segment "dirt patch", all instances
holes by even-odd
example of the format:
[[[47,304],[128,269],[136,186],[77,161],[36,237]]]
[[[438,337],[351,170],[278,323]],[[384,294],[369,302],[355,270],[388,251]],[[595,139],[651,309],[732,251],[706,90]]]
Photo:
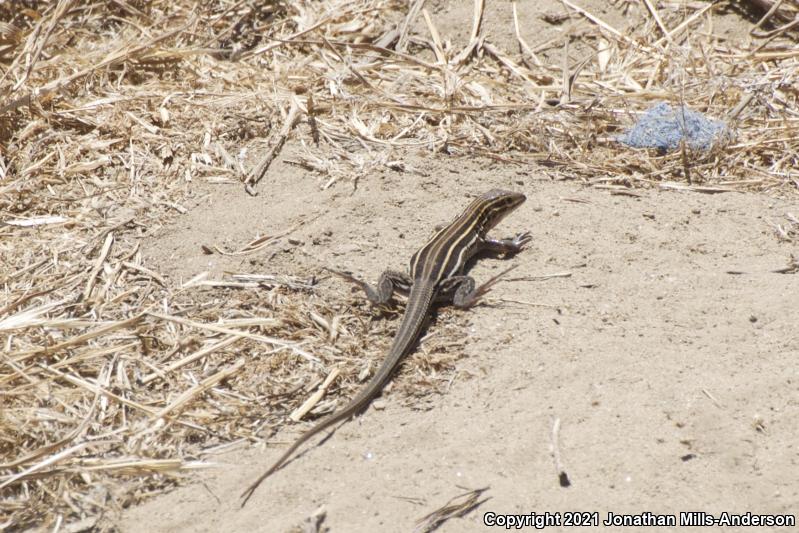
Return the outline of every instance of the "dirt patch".
[[[799,202],[733,193],[715,196],[667,191],[641,191],[639,197],[615,196],[575,185],[544,180],[535,169],[440,158],[414,161],[437,177],[437,185],[404,175],[375,176],[353,193],[305,190],[304,202],[323,213],[294,234],[304,244],[263,261],[258,269],[292,272],[331,263],[373,280],[384,267],[400,268],[431,230],[467,202],[466,194],[497,186],[523,191],[529,200],[497,229],[498,236],[529,229],[535,237],[531,247],[515,259],[519,279],[569,272],[569,277],[503,282],[491,295],[504,301],[466,313],[464,356],[451,387],[421,411],[400,404],[395,394],[384,394],[381,410],[371,409],[268,479],[245,509],[239,510],[238,494],[299,434],[300,428],[285,428],[265,449],[249,449],[217,457],[224,467],[187,486],[126,513],[123,531],[180,530],[287,531],[323,504],[332,531],[409,531],[416,520],[468,487],[490,486],[490,500],[470,516],[444,525],[442,531],[480,531],[483,511],[518,513],[571,510],[676,513],[696,509],[718,512],[793,513],[798,496],[796,483],[783,473],[798,467],[795,395],[799,387],[795,364],[799,343],[792,321],[795,277],[771,272],[785,266],[796,246],[779,243],[769,223],[799,209]],[[252,202],[245,216],[222,195],[204,207],[202,216],[234,226],[248,220],[269,220],[263,231],[275,231],[295,223],[299,210],[290,203]],[[560,420],[560,453],[572,486],[561,488],[550,452],[550,435],[555,418]],[[196,226],[182,223],[145,248],[152,251],[197,237]],[[472,275],[484,280],[503,266],[500,260],[478,262]],[[311,176],[279,172],[273,187],[312,181]],[[309,244],[325,228],[334,228],[324,247]],[[183,276],[196,273],[181,265]]]

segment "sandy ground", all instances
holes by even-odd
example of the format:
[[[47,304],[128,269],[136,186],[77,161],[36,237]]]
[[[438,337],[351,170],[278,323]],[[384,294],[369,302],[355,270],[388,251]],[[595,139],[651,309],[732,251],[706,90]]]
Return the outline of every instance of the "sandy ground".
[[[322,192],[314,175],[285,163],[296,147],[289,145],[260,186],[261,196],[251,199],[237,185],[201,189],[190,212],[142,245],[148,264],[177,283],[206,270],[305,275],[327,265],[348,270],[373,281],[384,268],[401,268],[437,225],[446,222],[468,202],[468,196],[496,186],[524,192],[529,200],[494,232],[499,237],[530,229],[535,241],[511,262],[519,268],[491,293],[499,302],[464,313],[442,309],[443,320],[455,320],[467,341],[450,389],[419,409],[390,391],[382,396],[382,409],[371,408],[266,481],[245,509],[239,509],[238,495],[308,425],[287,428],[265,448],[239,450],[217,457],[224,467],[197,475],[196,481],[126,512],[121,523],[122,532],[183,531],[289,531],[321,506],[328,512],[323,524],[335,532],[412,531],[417,520],[468,488],[489,487],[486,502],[464,517],[445,522],[441,532],[484,531],[483,513],[598,512],[601,521],[610,513],[678,513],[686,511],[799,514],[799,395],[796,276],[771,272],[787,265],[797,245],[779,242],[769,223],[799,212],[799,200],[786,201],[755,194],[704,195],[661,190],[639,191],[640,197],[616,196],[572,182],[553,182],[542,169],[421,153],[406,158],[414,172],[386,172],[361,178],[356,190],[344,182]],[[293,245],[243,259],[203,255],[199,245],[242,245],[258,234],[273,234],[296,225]],[[466,40],[472,3],[439,3],[433,11],[440,30],[449,38]],[[524,32],[535,43],[548,38],[535,30],[558,31],[536,22],[543,9],[519,2]],[[559,449],[571,486],[561,487],[551,451],[554,421],[560,420]],[[511,39],[509,14],[486,13],[488,29]],[[471,272],[479,282],[508,265],[492,259],[479,262]],[[585,1],[614,24],[624,27],[624,13]],[[320,290],[331,298],[342,297],[338,280],[324,280]],[[721,32],[736,33],[730,17],[718,19]],[[536,278],[566,272],[568,277]]]
[[[706,195],[668,191],[639,191],[640,197],[616,196],[571,182],[554,182],[534,169],[455,159],[423,158],[424,174],[387,173],[372,177],[353,192],[344,186],[321,192],[313,178],[279,161],[264,196],[249,198],[237,186],[210,190],[182,220],[146,246],[152,263],[178,280],[208,268],[296,274],[330,264],[372,279],[385,267],[400,268],[436,225],[446,221],[468,201],[467,195],[498,186],[524,192],[529,200],[494,232],[500,236],[530,229],[535,239],[529,248],[512,260],[515,279],[570,272],[570,276],[500,283],[491,295],[507,301],[458,314],[469,340],[451,388],[423,411],[404,406],[390,393],[383,396],[384,409],[371,409],[269,479],[242,511],[237,496],[299,433],[299,428],[287,429],[265,449],[249,449],[217,457],[225,468],[197,476],[199,480],[126,513],[122,531],[287,531],[323,505],[332,531],[411,531],[415,521],[468,488],[490,487],[487,502],[464,518],[450,520],[439,531],[483,531],[483,512],[516,513],[575,510],[622,513],[700,511],[798,514],[799,375],[795,364],[799,343],[795,326],[796,276],[769,272],[785,266],[796,245],[779,243],[768,222],[799,211],[799,203],[750,194]],[[253,229],[273,233],[315,215],[292,236],[302,242],[261,261],[207,259],[198,244],[224,241],[243,243]],[[550,449],[554,420],[560,419],[559,449],[572,486],[561,488]],[[471,273],[484,281],[508,263],[490,259],[479,262]],[[323,286],[334,296],[337,281],[328,279]],[[323,232],[330,232],[324,244],[312,244]]]

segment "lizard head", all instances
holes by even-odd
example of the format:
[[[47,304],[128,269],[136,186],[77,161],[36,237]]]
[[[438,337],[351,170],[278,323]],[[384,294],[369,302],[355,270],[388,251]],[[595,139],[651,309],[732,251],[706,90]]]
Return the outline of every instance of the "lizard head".
[[[473,208],[480,220],[483,231],[487,231],[491,229],[526,200],[525,194],[499,189],[491,189],[478,197],[473,203]]]

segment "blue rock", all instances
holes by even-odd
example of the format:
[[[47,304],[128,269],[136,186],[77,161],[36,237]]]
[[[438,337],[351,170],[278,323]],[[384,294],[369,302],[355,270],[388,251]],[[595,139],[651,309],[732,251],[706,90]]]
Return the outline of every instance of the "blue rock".
[[[618,137],[618,141],[629,146],[640,148],[656,148],[663,152],[678,148],[684,135],[686,143],[691,149],[708,150],[718,141],[725,140],[730,136],[726,122],[706,118],[703,114],[692,110],[684,106],[674,108],[666,102],[660,102],[646,112],[630,130]]]

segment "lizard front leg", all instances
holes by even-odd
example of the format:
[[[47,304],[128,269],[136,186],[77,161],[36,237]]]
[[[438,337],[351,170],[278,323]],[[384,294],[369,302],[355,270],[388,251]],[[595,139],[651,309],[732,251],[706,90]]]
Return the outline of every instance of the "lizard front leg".
[[[361,288],[365,293],[369,301],[374,305],[383,305],[389,302],[395,292],[405,295],[409,294],[412,281],[409,276],[401,272],[389,270],[382,273],[375,288],[367,283],[356,278],[350,274],[328,269],[331,272]]]
[[[513,237],[501,239],[492,239],[486,238],[483,242],[482,249],[491,253],[504,254],[507,256],[516,254],[522,250],[526,244],[532,240],[532,236],[530,232],[523,232],[525,233],[520,233]]]
[[[470,308],[482,298],[500,278],[517,267],[511,266],[478,287],[472,277],[464,275],[453,276],[442,281],[436,298],[437,302],[451,302],[455,306],[461,308]],[[525,232],[509,238],[499,239],[485,238],[480,246],[481,251],[511,256],[521,251],[527,243],[531,241],[532,237],[530,232]]]

